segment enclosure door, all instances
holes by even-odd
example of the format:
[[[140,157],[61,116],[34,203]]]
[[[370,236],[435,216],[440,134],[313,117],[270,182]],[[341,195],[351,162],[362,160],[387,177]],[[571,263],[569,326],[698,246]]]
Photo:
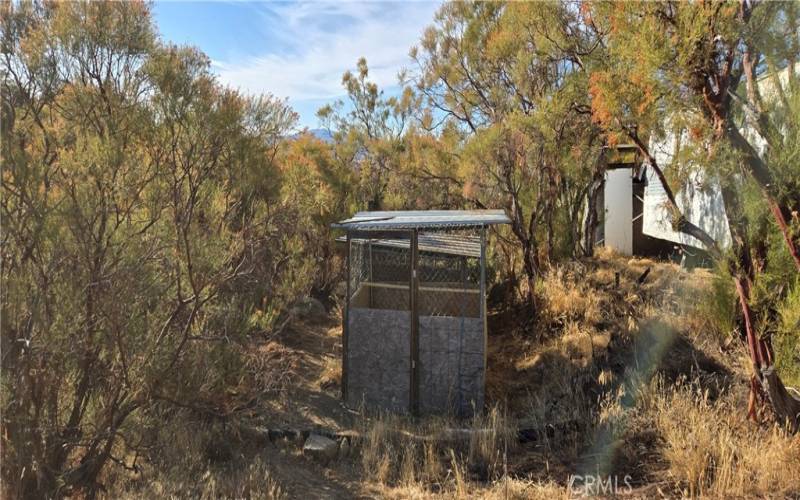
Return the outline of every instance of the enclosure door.
[[[372,242],[378,238],[400,242],[409,241],[409,233],[383,233],[365,235],[351,234],[349,238],[349,298],[345,323],[345,355],[343,373],[343,386],[346,405],[355,408],[363,406],[403,413],[411,410],[412,323],[410,278],[411,274],[411,258],[408,246],[394,248],[376,245]]]
[[[438,414],[466,416],[483,407],[485,360],[485,341],[481,302],[482,296],[480,254],[470,256],[420,251],[417,259],[418,279],[417,292],[419,305],[416,309],[419,316],[419,410],[421,414]],[[462,231],[455,233],[461,242],[481,246],[480,234]]]
[[[618,168],[606,171],[605,191],[604,195],[605,211],[604,227],[605,231],[604,240],[605,245],[625,255],[631,255],[633,244],[633,216],[631,168]]]
[[[364,406],[394,411],[421,414],[469,414],[483,406],[485,363],[485,318],[482,255],[484,236],[473,231],[472,239],[439,231],[434,236],[413,232],[409,234],[349,235],[349,283],[345,338],[345,360],[343,374],[343,386],[346,403],[352,407]],[[466,254],[452,252],[457,243]]]

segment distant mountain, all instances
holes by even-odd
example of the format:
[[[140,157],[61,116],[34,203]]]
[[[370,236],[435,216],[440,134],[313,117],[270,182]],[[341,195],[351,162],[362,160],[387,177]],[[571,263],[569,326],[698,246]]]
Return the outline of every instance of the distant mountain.
[[[326,129],[312,129],[307,132],[312,134],[319,139],[327,143],[333,142],[333,137],[330,131]]]
[[[302,131],[294,134],[290,136],[290,139],[296,139],[305,133],[308,133],[319,139],[324,142],[329,143],[333,143],[333,136],[328,130],[324,129],[305,129]]]

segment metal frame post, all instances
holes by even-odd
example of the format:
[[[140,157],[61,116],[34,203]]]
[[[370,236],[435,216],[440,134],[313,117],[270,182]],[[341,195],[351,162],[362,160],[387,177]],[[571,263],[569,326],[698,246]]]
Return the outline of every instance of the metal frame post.
[[[418,293],[418,232],[416,229],[411,232],[410,238],[410,274],[409,278],[411,331],[410,336],[410,393],[409,401],[411,414],[415,416],[419,415],[419,328]]]
[[[348,344],[349,316],[351,289],[351,233],[348,231],[346,235],[346,297],[344,310],[342,315],[343,319],[342,334],[342,377],[341,381],[342,399],[346,404],[347,400],[348,363]]]
[[[485,380],[487,364],[488,339],[486,309],[486,226],[481,226],[480,257],[480,315],[482,320],[483,330],[483,367],[484,389],[485,391]]]
[[[372,237],[368,241],[369,248],[368,246],[369,272],[368,279],[370,284],[374,283],[373,276],[373,252]],[[370,287],[369,292],[369,296],[368,300],[369,302],[369,306],[371,309],[374,305],[372,290]]]
[[[485,325],[486,319],[486,303],[485,299],[486,285],[485,281],[486,275],[486,227],[481,227],[480,244],[480,298],[481,302],[480,307],[480,313]]]

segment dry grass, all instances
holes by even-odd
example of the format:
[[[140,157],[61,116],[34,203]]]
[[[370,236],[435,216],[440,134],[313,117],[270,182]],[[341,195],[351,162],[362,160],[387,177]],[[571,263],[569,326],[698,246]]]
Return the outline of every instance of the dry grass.
[[[342,374],[342,363],[340,358],[329,356],[324,358],[323,366],[318,380],[318,384],[321,389],[329,389],[337,387],[340,387]]]
[[[486,483],[461,483],[460,487],[451,491],[433,492],[424,485],[417,484],[409,486],[389,487],[385,486],[371,485],[367,488],[366,492],[379,498],[404,499],[434,498],[463,499],[514,500],[553,500],[573,498],[566,487],[553,482],[541,482],[533,480],[506,477]]]
[[[544,317],[552,321],[560,321],[565,322],[570,320],[590,325],[600,322],[602,318],[601,301],[597,294],[593,293],[588,283],[574,280],[571,272],[561,268],[546,275],[542,280],[537,293],[544,299],[543,310]]]
[[[705,270],[685,271],[674,265],[621,256],[601,250],[595,259],[568,263],[547,274],[538,288],[541,316],[534,332],[514,331],[513,318],[494,317],[495,338],[490,340],[488,391],[497,400],[506,401],[521,425],[535,429],[554,428],[554,432],[539,432],[537,443],[510,458],[512,475],[532,474],[541,482],[555,481],[559,485],[568,484],[569,475],[590,466],[616,476],[631,475],[637,495],[649,496],[661,490],[685,496],[797,495],[800,470],[797,440],[745,421],[748,367],[742,346],[725,338],[715,327],[707,306],[713,292],[712,274]],[[672,385],[688,379],[707,396],[699,400],[687,389]],[[636,281],[648,267],[652,270],[642,285]],[[662,381],[660,387],[649,383],[654,374]]]
[[[112,487],[106,493],[107,497],[124,499],[161,498],[233,499],[246,498],[283,499],[287,497],[281,485],[273,476],[271,466],[262,456],[249,450],[247,444],[237,440],[225,426],[175,419],[165,421],[165,427],[159,431],[161,444],[151,456],[156,460],[140,461],[135,474],[119,468],[110,469],[106,483]]]
[[[445,495],[458,498],[466,498],[477,488],[484,488],[486,483],[496,481],[505,475],[506,458],[509,451],[513,451],[516,444],[516,432],[498,408],[493,408],[484,415],[480,415],[466,422],[442,418],[430,418],[418,423],[398,416],[384,415],[363,422],[363,433],[365,437],[360,448],[360,459],[364,478],[370,481],[372,489],[381,490],[381,496],[403,497],[410,496]]]
[[[110,492],[109,498],[128,499],[156,498],[163,499],[176,499],[191,498],[204,500],[254,498],[276,500],[288,498],[278,483],[272,478],[270,466],[259,457],[240,467],[231,467],[223,469],[210,468],[198,476],[168,476],[162,475],[136,488],[123,491],[117,488]]]
[[[595,259],[562,265],[544,277],[537,288],[540,318],[532,327],[518,309],[490,317],[489,360],[486,398],[496,406],[469,421],[441,418],[414,420],[397,416],[362,417],[357,426],[362,438],[349,456],[329,465],[325,472],[348,481],[352,491],[379,498],[570,498],[576,494],[570,483],[572,475],[585,470],[632,479],[634,497],[800,497],[800,437],[788,437],[776,428],[745,421],[748,363],[743,347],[722,335],[707,307],[713,283],[707,270],[683,271],[674,265],[624,257],[602,250]],[[176,428],[164,430],[173,443],[149,469],[114,495],[125,497],[280,497],[292,484],[277,485],[274,471],[282,481],[296,472],[328,482],[316,469],[298,470],[294,465],[275,470],[257,453],[242,458],[239,446],[219,437],[214,427],[197,432]],[[341,381],[339,359],[323,348],[308,384],[329,394]],[[530,429],[532,442],[518,443],[518,429]],[[649,266],[652,270],[643,285],[636,280]],[[262,356],[278,356],[275,346]],[[308,346],[301,342],[295,348],[308,353]]]
[[[696,384],[684,384],[667,388],[655,387],[653,396],[644,410],[650,413],[663,440],[662,454],[669,464],[668,474],[682,495],[723,497],[771,495],[785,497],[800,495],[800,436],[788,437],[777,427],[759,428],[743,419],[741,402],[728,393],[712,402],[707,393],[698,390]]]

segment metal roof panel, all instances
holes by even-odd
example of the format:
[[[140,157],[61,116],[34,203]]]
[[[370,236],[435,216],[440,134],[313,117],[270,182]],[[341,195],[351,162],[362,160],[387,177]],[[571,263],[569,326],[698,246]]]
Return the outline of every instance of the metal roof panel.
[[[425,228],[429,229],[467,227],[480,227],[497,224],[509,224],[510,220],[503,210],[430,210],[426,211],[384,211],[358,212],[351,218],[332,224],[333,228],[349,230],[380,230]]]
[[[426,252],[480,258],[481,252],[481,242],[479,236],[432,233],[420,233],[418,237],[418,248],[420,252]],[[351,241],[364,244],[368,242],[377,247],[382,247],[408,249],[410,246],[410,240],[401,238],[376,238],[372,239],[364,238],[352,238]],[[346,237],[342,236],[336,239],[337,242],[346,243]]]

